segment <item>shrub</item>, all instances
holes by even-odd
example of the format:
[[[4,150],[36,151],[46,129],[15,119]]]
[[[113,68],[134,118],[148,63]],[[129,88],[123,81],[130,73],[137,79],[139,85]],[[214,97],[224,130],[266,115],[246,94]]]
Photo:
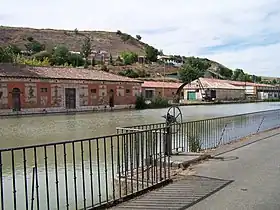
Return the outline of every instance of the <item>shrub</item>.
[[[145,99],[143,95],[140,95],[136,97],[135,108],[136,109],[140,110],[138,109],[144,109],[148,108],[148,106],[145,101]]]
[[[122,32],[119,30],[117,30],[116,34],[118,35],[122,35]]]
[[[121,56],[123,60],[123,63],[126,65],[130,65],[137,62],[138,58],[138,55],[136,53],[132,52],[125,52],[121,53]]]
[[[68,63],[75,67],[79,66],[83,66],[85,64],[85,60],[83,59],[82,55],[73,53],[69,53],[68,58]]]
[[[34,58],[38,60],[42,61],[46,58],[50,59],[52,57],[51,53],[50,53],[46,51],[43,51],[39,52],[33,55]]]
[[[151,105],[150,103],[151,108],[164,108],[169,106],[168,100],[167,99],[160,96],[155,97],[153,100],[152,98]]]
[[[128,70],[124,70],[120,72],[119,71],[119,75],[132,78],[138,78],[139,77],[138,73],[134,71],[131,69],[126,69]]]
[[[198,152],[202,150],[201,145],[202,147],[202,145],[198,136],[188,135],[187,140],[188,138],[189,146],[189,151],[192,152]]]

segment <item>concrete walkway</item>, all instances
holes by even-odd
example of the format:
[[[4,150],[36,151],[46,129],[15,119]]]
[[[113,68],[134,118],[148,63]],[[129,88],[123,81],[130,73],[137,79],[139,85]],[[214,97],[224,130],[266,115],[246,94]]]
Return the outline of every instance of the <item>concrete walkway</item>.
[[[158,190],[150,192],[138,198],[114,207],[113,209],[184,209],[188,208],[194,210],[215,210],[219,209],[232,210],[254,209],[261,210],[265,209],[272,210],[280,210],[280,157],[280,128],[269,131],[252,136],[230,145],[226,145],[207,153],[218,158],[212,159],[201,164],[192,167],[194,175],[187,175],[172,184]]]

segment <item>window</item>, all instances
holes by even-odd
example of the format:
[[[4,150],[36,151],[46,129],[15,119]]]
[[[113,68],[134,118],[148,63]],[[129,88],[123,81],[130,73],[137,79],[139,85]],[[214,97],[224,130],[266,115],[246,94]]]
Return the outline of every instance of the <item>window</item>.
[[[145,90],[145,96],[148,100],[149,99],[153,98],[154,94],[153,90]]]
[[[40,88],[40,92],[47,92],[47,88]]]
[[[105,92],[102,92],[102,96],[105,96]]]
[[[91,93],[95,93],[94,94],[96,93],[96,89],[91,89]]]
[[[126,92],[127,94],[130,93],[130,89],[126,89]]]

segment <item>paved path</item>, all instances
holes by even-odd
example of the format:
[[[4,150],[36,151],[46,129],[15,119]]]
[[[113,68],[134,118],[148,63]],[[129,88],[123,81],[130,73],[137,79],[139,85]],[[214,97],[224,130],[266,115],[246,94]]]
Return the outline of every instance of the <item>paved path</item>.
[[[219,150],[218,154],[225,153],[220,156],[225,157],[224,161],[220,160],[210,160],[193,167],[196,174],[195,176],[189,176],[166,187],[149,193],[143,196],[115,207],[112,209],[177,209],[204,210],[248,210],[252,209],[257,210],[280,210],[280,129],[261,134],[243,142],[243,144],[254,143],[230,152],[223,153],[228,149],[234,149],[234,145]],[[242,145],[240,142],[235,144],[237,147]],[[260,141],[255,141],[259,139],[264,139]]]
[[[218,192],[189,208],[189,210],[240,210],[280,210],[280,130],[277,130],[278,134],[255,143],[221,155],[229,161],[211,160],[199,165],[195,166],[194,169],[199,175],[214,177],[218,177],[224,179],[231,179],[235,181]]]

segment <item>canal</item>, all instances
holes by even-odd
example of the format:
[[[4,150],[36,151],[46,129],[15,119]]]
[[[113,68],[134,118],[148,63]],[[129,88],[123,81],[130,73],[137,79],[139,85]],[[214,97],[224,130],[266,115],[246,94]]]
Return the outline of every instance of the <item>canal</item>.
[[[63,115],[31,116],[4,118],[0,119],[0,128],[1,138],[0,147],[3,148],[21,146],[54,142],[95,137],[103,135],[107,135],[116,133],[116,127],[129,126],[141,124],[164,122],[164,120],[161,116],[165,115],[167,111],[167,107],[163,109],[158,109],[122,111],[110,112],[86,113],[71,115]],[[280,102],[274,102],[272,103],[256,103],[238,104],[195,106],[184,106],[180,107],[183,115],[183,121],[198,120],[215,117],[225,116],[246,113],[268,110],[280,108]]]
[[[93,203],[102,202],[111,197],[113,189],[112,184],[113,177],[116,173],[117,167],[115,160],[117,159],[117,143],[116,138],[108,138],[95,141],[78,142],[72,144],[49,145],[36,148],[30,148],[22,150],[10,150],[2,152],[1,156],[3,188],[4,199],[3,201],[5,209],[11,209],[15,208],[15,202],[17,209],[29,209],[33,199],[34,209],[70,209],[83,208],[83,201],[89,206]],[[36,144],[42,144],[67,140],[81,139],[95,137],[103,135],[114,134],[118,126],[130,126],[140,124],[164,122],[163,116],[168,111],[166,109],[144,110],[138,111],[134,110],[128,111],[89,113],[70,115],[56,115],[0,118],[0,128],[1,138],[0,147],[3,148],[24,146]],[[209,118],[261,111],[279,109],[280,103],[260,103],[201,106],[187,106],[181,107],[183,115],[183,121],[198,120]]]

